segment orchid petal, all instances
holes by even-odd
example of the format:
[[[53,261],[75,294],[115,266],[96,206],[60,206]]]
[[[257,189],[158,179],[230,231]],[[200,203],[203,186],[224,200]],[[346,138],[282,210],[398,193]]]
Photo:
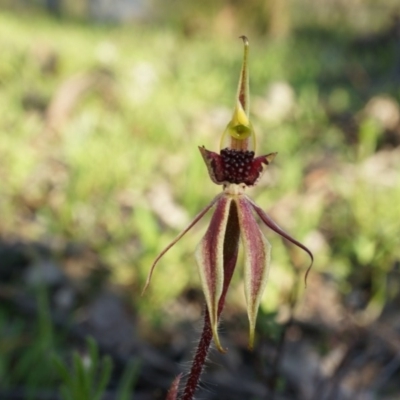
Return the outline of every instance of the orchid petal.
[[[215,204],[223,195],[223,194],[218,195],[199,213],[189,225],[159,254],[155,260],[152,265],[146,281],[145,286],[142,292],[142,296],[143,295],[150,283],[153,272],[158,262],[166,252],[178,242],[195,224],[203,218],[203,217]]]
[[[311,262],[306,272],[305,277],[305,284],[306,284],[309,271],[310,271],[314,261],[313,253],[304,245],[292,237],[287,233],[280,227],[258,206],[250,199],[246,196],[251,205],[258,215],[263,222],[271,229],[277,233],[281,236],[297,246],[303,250],[310,256]]]
[[[245,292],[248,316],[250,325],[249,329],[250,333],[249,338],[249,348],[253,349],[255,327],[257,315],[261,299],[267,282],[270,264],[271,246],[260,230],[255,219],[251,205],[248,201],[247,197],[241,196],[236,199],[238,209],[239,221],[241,232],[241,237],[244,250],[245,264],[244,268]]]
[[[199,269],[200,277],[210,318],[210,322],[215,343],[220,352],[225,352],[220,343],[217,329],[218,325],[218,307],[224,284],[224,244],[226,231],[232,198],[225,195],[219,199],[214,213],[210,222],[208,230],[196,249],[195,256]]]

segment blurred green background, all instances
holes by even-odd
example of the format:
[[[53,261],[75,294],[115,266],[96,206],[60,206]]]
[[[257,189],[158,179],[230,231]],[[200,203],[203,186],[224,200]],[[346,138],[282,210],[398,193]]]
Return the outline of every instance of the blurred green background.
[[[47,379],[31,378],[18,360],[31,339],[23,338],[24,325],[9,302],[15,297],[9,287],[36,292],[37,281],[10,259],[8,249],[20,246],[28,268],[51,258],[85,298],[99,283],[117,288],[137,312],[139,329],[151,337],[150,331],[186,317],[169,312],[175,298],[199,284],[193,253],[207,225],[203,221],[161,260],[146,296],[139,296],[153,259],[221,189],[211,183],[197,147],[201,145],[217,152],[220,136],[232,113],[243,48],[237,37],[245,33],[250,40],[251,113],[258,140],[257,154],[280,153],[257,186],[247,192],[283,227],[312,250],[316,258],[310,281],[311,290],[322,279],[329,279],[335,286],[338,304],[364,325],[378,318],[387,303],[399,298],[400,178],[400,26],[397,1],[249,1],[244,4],[232,1],[206,1],[198,4],[177,0],[167,2],[47,1],[0,1],[0,254],[1,294],[4,305],[0,305],[0,386],[22,385],[41,386]],[[273,245],[272,272],[262,304],[262,313],[279,312],[298,276],[295,269],[306,270],[307,258],[291,248],[287,249],[275,235],[265,232]],[[243,312],[245,304],[239,267],[227,303]],[[80,300],[75,300],[67,312],[75,315]]]

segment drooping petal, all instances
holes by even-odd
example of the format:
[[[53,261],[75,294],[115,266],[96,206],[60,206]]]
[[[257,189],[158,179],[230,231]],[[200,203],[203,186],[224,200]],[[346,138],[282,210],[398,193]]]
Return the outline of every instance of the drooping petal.
[[[250,327],[249,328],[250,333],[249,338],[249,348],[253,349],[254,339],[255,325],[260,302],[267,282],[270,264],[271,246],[260,230],[253,214],[252,206],[248,201],[247,196],[240,196],[236,198],[242,242],[244,251],[245,263],[244,270],[245,292],[247,304],[247,309]]]
[[[297,246],[303,250],[310,256],[311,262],[306,272],[305,277],[305,283],[306,283],[308,275],[313,263],[314,259],[312,252],[304,245],[292,237],[287,233],[280,227],[258,206],[250,199],[246,196],[251,205],[258,215],[263,222],[271,229],[277,233],[281,236]]]
[[[159,254],[155,260],[152,265],[146,281],[145,286],[142,292],[142,296],[150,283],[153,272],[158,262],[167,251],[172,247],[205,215],[215,204],[223,195],[223,193],[216,196],[194,219],[173,241]]]
[[[225,352],[220,343],[217,329],[218,325],[218,307],[224,284],[224,243],[226,230],[232,197],[225,195],[219,199],[209,225],[207,232],[197,247],[195,255],[199,270],[200,277],[209,314],[211,326],[215,343],[220,352]]]

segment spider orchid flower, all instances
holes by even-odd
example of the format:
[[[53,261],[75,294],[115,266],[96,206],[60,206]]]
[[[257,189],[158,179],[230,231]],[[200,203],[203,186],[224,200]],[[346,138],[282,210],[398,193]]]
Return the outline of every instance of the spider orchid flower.
[[[269,163],[273,161],[277,152],[255,157],[255,136],[249,115],[248,39],[243,35],[244,54],[234,112],[221,138],[221,150],[219,154],[208,150],[203,147],[198,147],[207,167],[211,180],[215,183],[223,186],[223,191],[212,200],[194,219],[187,228],[176,237],[156,258],[151,268],[144,291],[148,286],[155,267],[162,256],[186,234],[210,209],[215,208],[207,231],[197,248],[195,254],[210,320],[214,342],[220,352],[225,352],[220,342],[218,334],[218,321],[227,289],[236,263],[239,241],[243,245],[245,262],[244,269],[245,293],[249,323],[249,348],[253,349],[256,319],[260,303],[268,278],[271,254],[271,246],[261,231],[255,219],[255,214],[268,227],[284,238],[307,252],[312,260],[306,274],[306,278],[313,261],[313,256],[310,250],[283,230],[258,206],[245,194],[246,188],[256,185]]]

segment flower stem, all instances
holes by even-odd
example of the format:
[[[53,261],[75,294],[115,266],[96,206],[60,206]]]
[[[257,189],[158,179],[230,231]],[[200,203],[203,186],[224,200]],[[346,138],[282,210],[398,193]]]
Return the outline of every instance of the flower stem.
[[[202,373],[207,355],[211,343],[212,337],[212,331],[208,311],[209,310],[205,309],[204,318],[204,324],[203,329],[199,343],[193,360],[191,369],[189,377],[187,381],[182,400],[192,400]]]

